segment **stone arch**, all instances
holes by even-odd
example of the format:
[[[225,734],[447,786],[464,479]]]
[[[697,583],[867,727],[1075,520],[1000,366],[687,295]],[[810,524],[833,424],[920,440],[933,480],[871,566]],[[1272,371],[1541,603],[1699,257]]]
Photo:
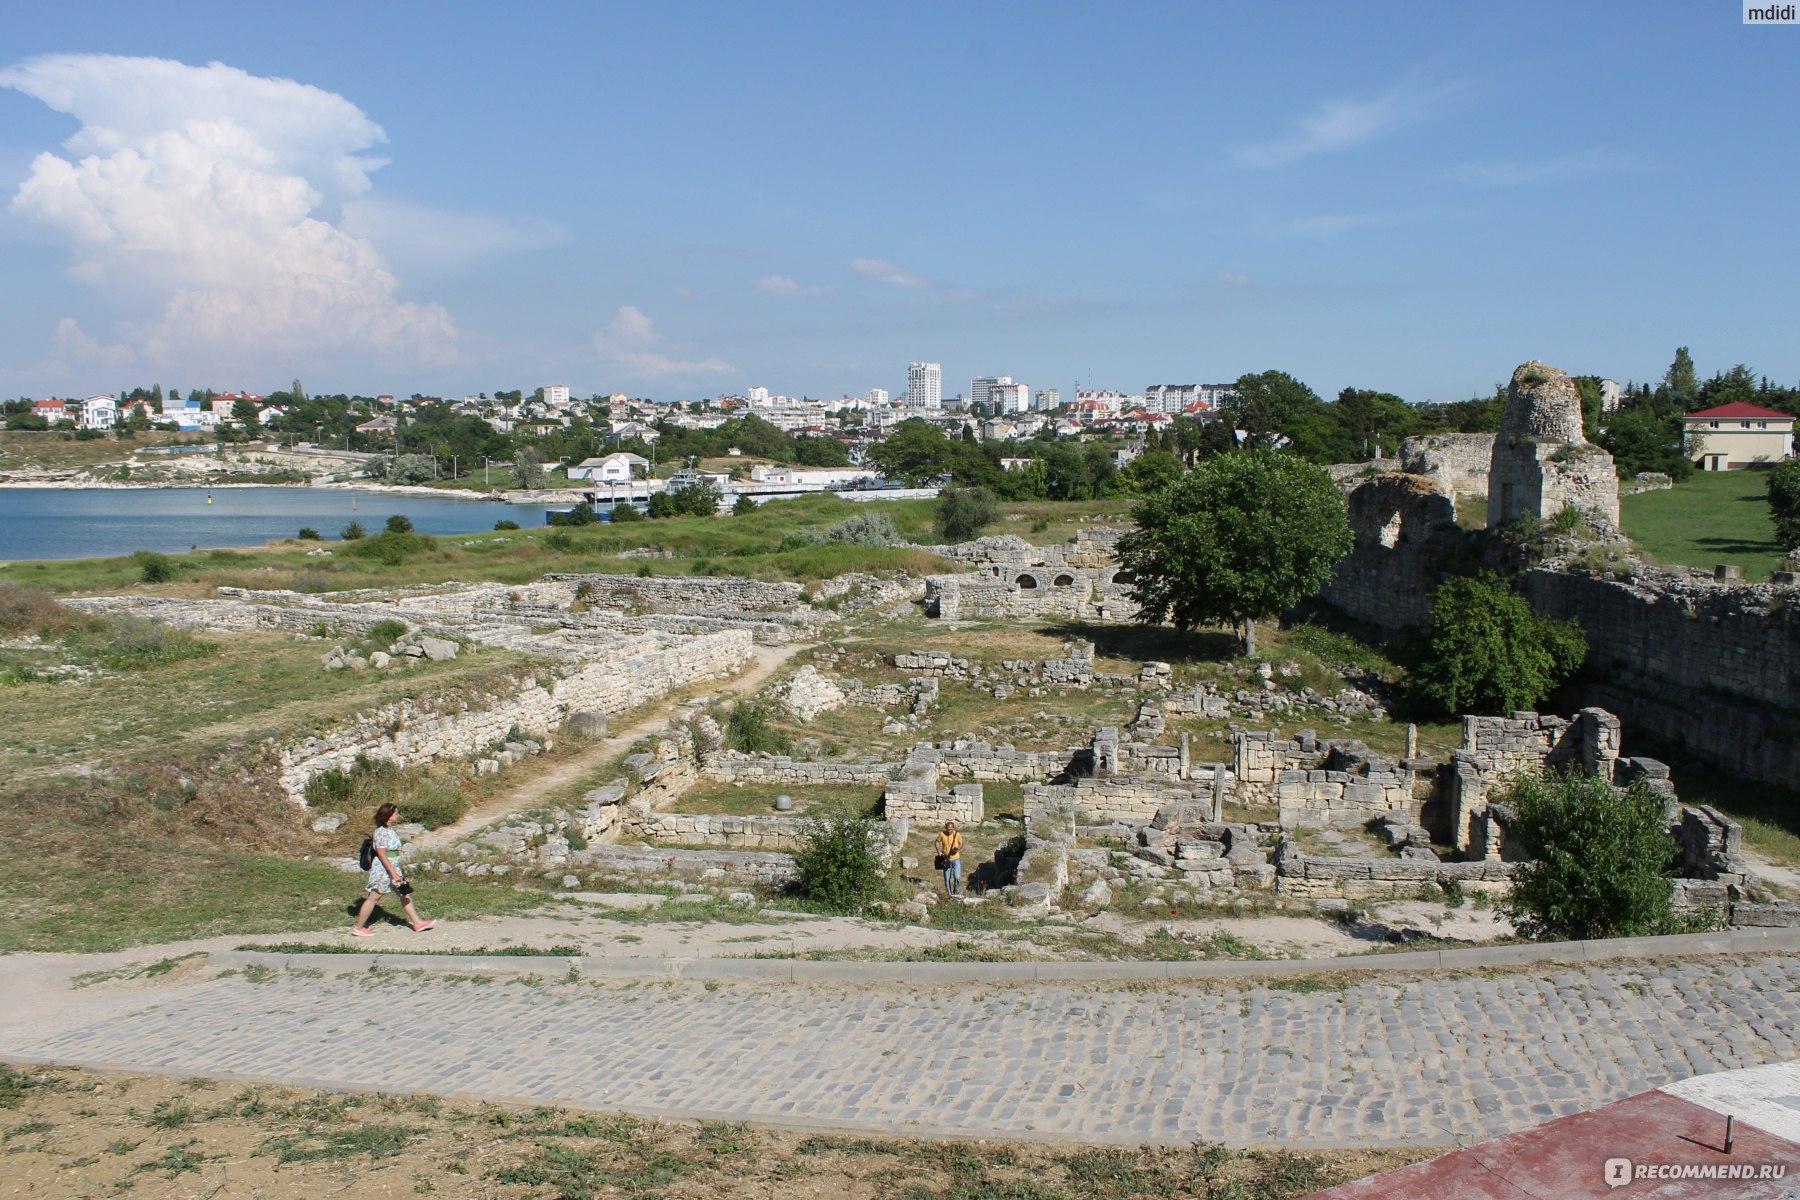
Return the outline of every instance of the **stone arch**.
[[[1109,581],[1113,586],[1122,587],[1128,587],[1135,583],[1136,577],[1132,572],[1125,570],[1118,570],[1113,572]]]
[[[1053,587],[1062,588],[1066,588],[1073,587],[1076,581],[1073,575],[1065,572],[1057,575],[1053,581]]]
[[[1028,573],[1022,573],[1017,578],[1015,582],[1017,587],[1023,590],[1035,590],[1040,586],[1035,576]]]

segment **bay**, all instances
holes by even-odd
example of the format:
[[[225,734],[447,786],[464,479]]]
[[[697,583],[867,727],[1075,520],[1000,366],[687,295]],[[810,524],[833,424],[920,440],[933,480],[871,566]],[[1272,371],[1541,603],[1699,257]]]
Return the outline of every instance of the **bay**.
[[[497,520],[510,519],[527,528],[543,525],[546,507],[335,488],[248,486],[215,488],[118,488],[84,489],[0,488],[0,561],[118,556],[142,550],[168,553],[210,548],[251,546],[296,536],[301,527],[313,527],[330,543],[350,521],[359,521],[370,534],[380,532],[389,515],[405,515],[420,533],[446,535],[491,530]]]

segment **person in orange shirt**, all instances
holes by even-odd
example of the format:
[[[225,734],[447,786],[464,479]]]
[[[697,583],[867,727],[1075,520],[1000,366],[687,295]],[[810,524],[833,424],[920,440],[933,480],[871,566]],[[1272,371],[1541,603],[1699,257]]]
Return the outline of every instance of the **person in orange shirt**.
[[[947,896],[956,896],[960,894],[961,880],[961,864],[960,857],[963,847],[963,836],[957,829],[954,821],[947,821],[941,834],[936,837],[934,844],[936,866],[943,871],[944,884]]]

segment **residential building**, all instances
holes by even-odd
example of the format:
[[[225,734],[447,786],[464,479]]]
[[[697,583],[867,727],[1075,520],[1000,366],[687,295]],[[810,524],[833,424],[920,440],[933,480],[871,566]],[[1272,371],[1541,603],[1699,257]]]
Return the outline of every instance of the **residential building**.
[[[543,397],[545,402],[550,405],[561,406],[567,405],[570,401],[570,390],[568,385],[560,384],[546,385],[543,389]]]
[[[886,406],[890,400],[890,392],[880,388],[873,388],[866,392],[864,398],[867,403],[873,406]]]
[[[33,405],[33,413],[44,418],[51,423],[71,418],[71,414],[68,403],[64,400],[59,398],[46,398],[35,401]]]
[[[769,390],[765,387],[755,386],[746,390],[745,397],[752,406],[769,405],[771,397]]]
[[[1034,395],[1032,408],[1037,411],[1053,411],[1061,406],[1060,389],[1054,388],[1039,389]]]
[[[626,452],[619,452],[603,457],[589,458],[568,469],[567,475],[571,481],[582,480],[593,482],[628,482],[634,479],[647,479],[651,469],[650,461],[641,456]]]
[[[368,421],[358,424],[355,428],[356,432],[378,437],[394,438],[398,427],[398,420],[393,414],[381,414]]]
[[[1743,402],[1731,403],[1684,415],[1686,453],[1702,470],[1717,471],[1772,464],[1793,456],[1795,416]]]
[[[118,421],[118,400],[110,395],[95,395],[83,400],[80,407],[79,427],[83,429],[102,430],[114,429]]]
[[[1029,407],[1029,387],[1008,376],[993,377],[976,377],[972,382],[968,400],[970,412],[981,406],[994,415],[1023,412]]]
[[[1162,384],[1146,387],[1145,406],[1151,410],[1174,414],[1201,412],[1209,412],[1217,408],[1221,400],[1233,394],[1233,384]]]
[[[942,409],[942,374],[940,364],[932,362],[914,362],[909,365],[905,407],[909,409],[938,410]]]
[[[635,439],[653,446],[660,436],[659,432],[651,426],[637,422],[627,421],[615,424],[605,439],[610,444],[616,445],[624,441]]]

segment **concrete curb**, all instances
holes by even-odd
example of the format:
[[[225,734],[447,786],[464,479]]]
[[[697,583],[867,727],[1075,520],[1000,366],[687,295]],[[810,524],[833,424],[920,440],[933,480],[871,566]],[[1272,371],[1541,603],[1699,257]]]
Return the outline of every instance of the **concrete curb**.
[[[1298,976],[1352,972],[1382,974],[1540,964],[1578,965],[1611,959],[1800,952],[1800,928],[1753,928],[1710,933],[1575,942],[1517,944],[1304,960],[1213,960],[1189,962],[1048,962],[942,963],[755,959],[334,953],[316,954],[238,950],[211,952],[208,963],[214,967],[327,970],[336,973],[378,971],[426,971],[431,973],[604,980],[677,980],[788,983],[909,983],[921,985],[978,983],[1143,982]]]

